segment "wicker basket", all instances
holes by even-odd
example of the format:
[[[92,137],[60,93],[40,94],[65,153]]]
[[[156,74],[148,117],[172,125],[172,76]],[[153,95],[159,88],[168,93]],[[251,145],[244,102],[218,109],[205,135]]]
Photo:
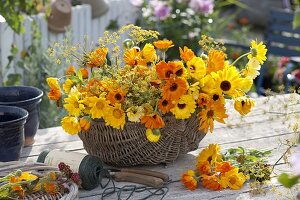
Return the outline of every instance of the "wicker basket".
[[[89,154],[97,156],[101,158],[103,162],[113,166],[120,166],[118,167],[141,165],[152,165],[164,163],[166,164],[172,162],[181,154],[185,154],[190,151],[197,149],[199,143],[205,135],[205,133],[198,130],[198,126],[199,120],[195,114],[187,120],[177,120],[171,115],[164,116],[164,120],[166,125],[161,131],[161,137],[158,142],[154,143],[148,141],[145,135],[145,128],[143,124],[127,122],[123,130],[121,131],[105,125],[104,121],[100,120],[93,122],[89,131],[79,133],[79,136],[83,142],[84,147]]]

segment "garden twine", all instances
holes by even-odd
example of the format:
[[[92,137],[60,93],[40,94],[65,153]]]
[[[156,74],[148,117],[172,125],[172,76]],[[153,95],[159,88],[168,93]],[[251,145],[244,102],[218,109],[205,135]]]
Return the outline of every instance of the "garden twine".
[[[74,152],[68,152],[60,150],[53,150],[51,151],[47,150],[40,153],[38,157],[37,162],[39,162],[56,166],[59,161],[55,158],[50,156],[57,155],[59,154],[65,158],[60,160],[71,167],[72,171],[79,173],[82,183],[81,185],[83,189],[87,190],[91,190],[99,186],[104,189],[101,194],[101,199],[110,199],[112,195],[116,195],[118,200],[124,199],[124,195],[127,200],[133,197],[134,193],[140,193],[147,192],[147,195],[140,200],[145,200],[155,196],[159,199],[163,199],[169,191],[167,185],[173,182],[169,182],[163,186],[159,188],[155,188],[151,187],[135,185],[126,185],[122,187],[116,187],[115,183],[112,176],[110,174],[109,170],[104,168],[103,163],[98,157]],[[70,162],[70,158],[62,154],[70,154],[70,153],[74,156],[78,155],[78,157],[85,155],[82,159],[74,159],[79,163]],[[103,184],[103,177],[108,179],[107,183]],[[53,151],[56,151],[55,154],[49,154]],[[107,187],[111,183],[113,187]],[[177,182],[179,181],[172,181]]]

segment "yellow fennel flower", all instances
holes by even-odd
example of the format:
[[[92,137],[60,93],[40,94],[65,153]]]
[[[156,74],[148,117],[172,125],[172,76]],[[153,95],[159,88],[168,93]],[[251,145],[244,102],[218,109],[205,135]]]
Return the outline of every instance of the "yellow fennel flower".
[[[257,43],[256,41],[252,41],[251,44],[251,48],[250,46],[251,51],[249,52],[252,52],[248,55],[248,59],[255,58],[257,59],[260,64],[263,64],[266,59],[267,59],[266,55],[267,51],[266,46],[262,43],[264,42]]]
[[[63,118],[61,122],[62,128],[68,133],[72,135],[76,134],[81,131],[81,128],[77,118],[75,118],[77,117],[67,116]]]

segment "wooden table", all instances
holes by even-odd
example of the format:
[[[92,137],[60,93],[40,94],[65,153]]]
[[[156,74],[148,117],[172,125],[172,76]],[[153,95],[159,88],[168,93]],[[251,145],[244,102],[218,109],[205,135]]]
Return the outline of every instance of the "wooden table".
[[[297,119],[300,120],[300,96],[296,94],[288,94],[256,99],[256,106],[251,113],[245,117],[241,117],[237,112],[232,109],[227,113],[231,116],[226,120],[227,124],[216,124],[213,134],[207,134],[205,138],[199,143],[199,149],[182,156],[173,163],[166,166],[159,165],[157,166],[147,166],[143,168],[165,172],[174,180],[178,180],[184,171],[194,168],[195,158],[202,148],[211,143],[218,143],[222,150],[240,146],[248,148],[267,149],[274,149],[269,159],[270,164],[274,164],[288,147],[282,144],[285,140],[294,138],[300,132],[295,133],[292,129]],[[273,186],[266,186],[266,194],[252,195],[249,182],[240,190],[236,191],[227,189],[220,191],[210,191],[206,189],[200,188],[194,191],[187,191],[180,182],[176,182],[169,185],[169,191],[164,199],[215,199],[254,199],[258,200],[273,199],[288,199],[286,193],[290,192],[279,185],[274,177],[271,182]],[[65,133],[60,127],[39,130],[37,135],[35,144],[31,147],[24,148],[21,156],[21,160],[26,161],[35,161],[40,152],[46,149],[62,149],[77,152],[85,152],[81,140],[76,136],[71,136]],[[99,195],[103,191],[100,187],[90,191],[80,191],[80,197],[87,200],[100,199]],[[290,167],[281,160],[275,167],[274,176],[283,171],[289,171]],[[135,195],[133,199],[139,199],[140,195]],[[232,107],[232,102],[229,101],[227,106]],[[117,183],[117,186],[122,186],[126,183]],[[115,199],[111,197],[105,199]]]

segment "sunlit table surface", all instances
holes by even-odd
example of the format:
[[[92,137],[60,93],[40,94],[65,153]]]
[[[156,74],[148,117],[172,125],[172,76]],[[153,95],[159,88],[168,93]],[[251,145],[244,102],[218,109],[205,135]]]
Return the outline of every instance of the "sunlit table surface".
[[[272,154],[269,158],[269,163],[274,164],[280,158],[287,148],[283,143],[288,139],[293,139],[296,134],[292,129],[297,119],[300,119],[300,96],[296,94],[287,94],[268,97],[256,98],[256,105],[252,112],[242,118],[234,109],[229,109],[228,113],[230,117],[226,120],[226,124],[215,123],[215,128],[212,134],[208,133],[200,143],[197,150],[181,156],[175,161],[167,165],[147,166],[143,168],[162,172],[168,174],[172,180],[176,180],[180,179],[181,174],[188,169],[194,169],[195,158],[201,150],[209,144],[214,143],[218,143],[223,151],[229,148],[241,146],[246,148],[267,149],[273,149]],[[271,183],[265,186],[264,192],[257,195],[254,194],[248,181],[241,190],[231,190],[227,189],[220,191],[211,191],[200,187],[194,191],[189,191],[179,182],[175,182],[168,185],[169,190],[164,199],[180,199],[184,200],[199,199],[203,200],[210,199],[254,199],[259,200],[272,199],[296,199],[290,197],[296,194],[296,189],[291,192],[278,184],[276,176],[282,172],[289,172],[291,167],[282,160],[276,164]],[[35,161],[41,151],[48,149],[61,149],[76,152],[85,152],[82,142],[78,136],[72,136],[65,133],[60,126],[55,128],[41,129],[37,133],[35,145],[29,147],[25,147],[22,152],[21,161]],[[103,190],[99,187],[91,191],[80,190],[79,196],[83,199],[92,200],[100,199]],[[146,194],[136,194],[130,199],[141,199]],[[234,102],[228,101],[228,106],[232,108]],[[117,187],[122,187],[125,183],[116,183]],[[115,199],[116,197],[112,196],[105,199]],[[151,199],[159,199],[157,196]]]

